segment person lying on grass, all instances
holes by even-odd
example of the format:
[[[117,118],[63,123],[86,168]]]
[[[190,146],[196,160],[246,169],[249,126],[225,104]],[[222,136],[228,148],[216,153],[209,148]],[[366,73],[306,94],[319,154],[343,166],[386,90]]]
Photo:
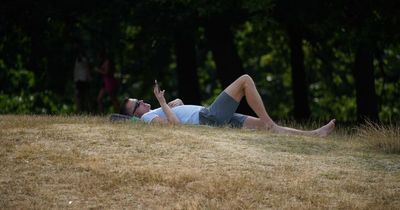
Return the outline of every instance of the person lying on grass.
[[[185,105],[179,98],[167,103],[164,96],[165,90],[160,90],[156,83],[153,91],[155,96],[160,104],[160,108],[151,110],[151,105],[142,100],[127,98],[122,102],[120,114],[138,117],[145,122],[150,123],[194,124],[217,126],[229,125],[233,127],[256,129],[269,131],[277,133],[298,134],[312,136],[326,137],[335,129],[335,118],[323,126],[314,130],[301,130],[277,125],[270,117],[267,112],[257,89],[252,78],[248,75],[242,75],[227,87],[215,100],[209,107],[205,107],[197,105]],[[257,117],[250,116],[236,113],[239,103],[244,96],[248,104],[252,110],[256,113]]]

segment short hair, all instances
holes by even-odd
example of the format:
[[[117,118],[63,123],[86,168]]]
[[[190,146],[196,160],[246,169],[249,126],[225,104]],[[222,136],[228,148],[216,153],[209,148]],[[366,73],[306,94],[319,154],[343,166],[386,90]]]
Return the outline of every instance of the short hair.
[[[132,116],[132,113],[129,113],[129,111],[126,106],[126,105],[129,101],[129,98],[125,98],[121,104],[120,107],[120,114]]]

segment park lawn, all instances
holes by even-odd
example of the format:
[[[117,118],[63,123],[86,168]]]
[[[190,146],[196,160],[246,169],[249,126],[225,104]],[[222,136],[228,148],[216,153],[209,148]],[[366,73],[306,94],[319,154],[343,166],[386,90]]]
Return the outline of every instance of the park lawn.
[[[377,150],[371,149],[357,133],[348,134],[343,127],[326,139],[300,136],[274,134],[252,130],[195,126],[150,125],[140,123],[110,123],[106,117],[74,116],[35,116],[1,115],[0,123],[0,209],[195,209],[290,209],[323,209],[327,208],[342,209],[395,209],[400,207],[400,155],[387,153]]]

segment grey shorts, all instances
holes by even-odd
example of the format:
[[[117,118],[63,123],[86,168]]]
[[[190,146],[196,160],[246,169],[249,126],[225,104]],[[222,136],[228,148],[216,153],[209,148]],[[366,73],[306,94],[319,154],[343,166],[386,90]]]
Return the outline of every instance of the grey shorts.
[[[239,105],[233,98],[223,91],[209,107],[200,110],[199,115],[199,123],[203,125],[221,126],[225,125],[229,125],[233,127],[242,127],[245,120],[246,120],[247,116],[239,113],[235,113]]]

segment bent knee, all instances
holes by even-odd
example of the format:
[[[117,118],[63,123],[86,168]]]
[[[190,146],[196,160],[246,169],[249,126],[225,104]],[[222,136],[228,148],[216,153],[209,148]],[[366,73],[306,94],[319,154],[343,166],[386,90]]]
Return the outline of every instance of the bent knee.
[[[241,76],[240,79],[242,80],[242,84],[245,86],[254,85],[254,81],[253,80],[248,74],[245,74]]]
[[[247,74],[242,74],[244,75],[240,76],[240,79],[245,80],[252,80],[252,78]]]

